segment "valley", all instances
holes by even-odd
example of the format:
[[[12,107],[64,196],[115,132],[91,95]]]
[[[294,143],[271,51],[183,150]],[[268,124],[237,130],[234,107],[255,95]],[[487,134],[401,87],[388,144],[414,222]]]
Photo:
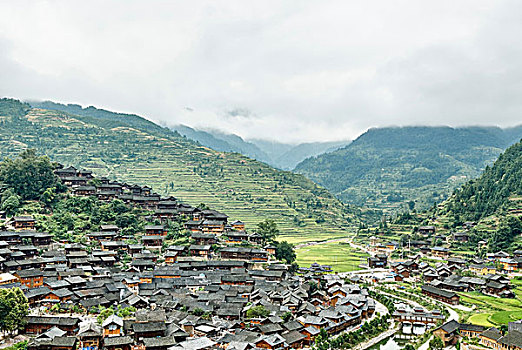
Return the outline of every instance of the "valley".
[[[460,330],[450,338],[459,341],[468,329],[475,329],[478,338],[489,327],[501,327],[522,317],[522,191],[520,179],[522,166],[522,142],[507,146],[517,138],[518,129],[476,128],[472,130],[421,128],[394,130],[401,138],[418,131],[423,139],[435,132],[445,141],[428,149],[419,140],[400,146],[380,135],[380,143],[365,141],[366,135],[342,149],[306,160],[296,168],[303,171],[309,163],[339,172],[342,168],[324,163],[326,158],[337,159],[339,152],[358,164],[359,174],[343,173],[366,198],[360,197],[362,206],[342,203],[325,189],[301,175],[277,169],[238,153],[213,150],[138,116],[114,113],[98,109],[47,103],[34,107],[16,100],[4,99],[0,101],[0,154],[11,159],[21,154],[36,163],[38,158],[31,152],[49,156],[60,179],[67,188],[40,189],[40,197],[28,198],[4,191],[2,195],[2,208],[8,211],[5,239],[11,239],[29,217],[43,233],[29,237],[34,241],[43,238],[77,244],[87,243],[98,255],[116,248],[117,267],[128,274],[153,272],[160,280],[188,262],[188,269],[199,269],[200,261],[208,262],[210,270],[224,261],[250,261],[264,266],[245,265],[248,276],[238,275],[239,270],[231,270],[232,277],[221,277],[225,284],[275,275],[270,266],[275,269],[282,260],[305,286],[316,304],[343,314],[335,305],[343,301],[336,288],[368,288],[367,294],[383,305],[379,316],[359,316],[356,321],[372,329],[374,339],[402,332],[409,345],[420,346],[439,338],[449,342],[443,332],[451,324]],[[323,341],[329,344],[357,344],[355,320],[345,315],[343,323],[329,328]],[[410,336],[408,318],[420,312],[429,319],[422,336]],[[40,290],[31,284],[25,294],[32,306],[37,302]],[[4,173],[4,182],[13,186],[9,191],[26,191],[27,186],[21,186]],[[141,241],[152,253],[125,254]],[[215,312],[204,302],[190,312],[203,315]],[[394,176],[376,176],[375,168],[379,163],[382,171],[396,172]],[[390,311],[406,307],[404,318]],[[432,205],[422,197],[433,190]],[[108,226],[117,228],[119,233],[102,232]],[[288,332],[281,330],[281,337],[294,342]],[[69,257],[70,267],[83,260]],[[382,324],[391,314],[393,327]],[[296,336],[305,344],[306,330]],[[459,139],[459,144],[447,148],[451,139]],[[438,183],[448,175],[454,182]],[[389,135],[390,130],[378,130],[377,134]],[[155,237],[155,229],[161,228],[161,238]],[[14,274],[22,282],[25,274]],[[216,223],[226,217],[226,225]]]

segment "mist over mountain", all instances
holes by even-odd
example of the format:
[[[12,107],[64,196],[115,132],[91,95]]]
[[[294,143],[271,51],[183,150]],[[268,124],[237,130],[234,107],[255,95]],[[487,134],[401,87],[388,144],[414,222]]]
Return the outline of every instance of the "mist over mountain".
[[[236,152],[257,160],[261,161],[280,169],[287,170],[291,170],[300,162],[309,157],[316,156],[323,153],[333,151],[347,144],[351,141],[316,142],[295,144],[259,139],[246,140],[239,136],[234,134],[230,134],[216,130],[200,130],[183,125],[178,125],[170,128],[180,134],[201,144],[219,151]]]

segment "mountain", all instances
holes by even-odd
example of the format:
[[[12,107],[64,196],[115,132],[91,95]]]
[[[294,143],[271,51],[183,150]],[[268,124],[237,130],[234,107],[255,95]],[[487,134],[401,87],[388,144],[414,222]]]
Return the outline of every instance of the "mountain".
[[[276,167],[287,170],[291,170],[295,168],[296,165],[305,159],[336,150],[350,143],[349,141],[318,142],[295,144],[297,145],[283,143],[272,141],[256,139],[253,139],[249,141],[256,145],[272,159],[268,163]]]
[[[200,145],[166,128],[161,127],[139,116],[115,113],[94,108],[54,104],[32,104],[53,109],[35,108],[29,104],[10,99],[0,99],[0,155],[13,157],[25,148],[35,148],[39,153],[48,155],[55,161],[91,170],[98,175],[142,185],[151,185],[155,191],[164,195],[172,195],[192,205],[204,203],[231,216],[232,220],[239,219],[247,223],[250,229],[266,218],[273,218],[279,225],[283,239],[298,240],[315,240],[335,236],[346,235],[346,230],[358,223],[359,212],[354,208],[346,207],[327,191],[301,175],[281,171],[236,153],[219,152]]]
[[[295,171],[304,175],[327,188],[344,202],[348,203],[393,211],[407,207],[409,201],[413,201],[418,209],[425,208],[443,200],[458,186],[479,175],[484,168],[495,160],[502,151],[522,137],[522,127],[503,129],[495,127],[466,127],[462,128],[440,127],[390,127],[370,129],[347,146],[336,151],[309,158],[297,165]]]
[[[285,170],[292,170],[300,162],[309,157],[316,156],[323,153],[333,151],[343,146],[347,145],[349,141],[303,143],[297,145],[259,139],[245,140],[239,136],[234,134],[229,134],[216,130],[199,130],[183,125],[177,125],[170,128],[180,134],[205,146],[219,151],[240,153],[246,156],[266,163],[274,167]]]
[[[178,125],[170,128],[176,131],[180,134],[205,146],[218,151],[239,153],[251,158],[268,163],[270,163],[270,157],[261,150],[254,144],[246,141],[237,135],[227,134],[217,131],[207,131],[199,130],[183,125]]]
[[[304,143],[296,145],[276,158],[274,161],[275,166],[288,170],[292,170],[302,161],[310,157],[314,157],[324,153],[329,153],[347,145],[351,141],[335,141],[331,142],[324,142]]]
[[[457,217],[463,220],[468,220],[477,221],[493,214],[522,214],[522,142],[518,142],[510,147],[502,154],[499,157],[492,166],[486,168],[480,177],[467,183],[455,191],[455,193],[445,205],[446,209],[453,217]]]

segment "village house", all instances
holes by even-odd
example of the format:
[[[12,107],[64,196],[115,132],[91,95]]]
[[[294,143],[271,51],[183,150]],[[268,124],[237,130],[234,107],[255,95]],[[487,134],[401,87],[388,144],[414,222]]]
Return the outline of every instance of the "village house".
[[[39,287],[43,285],[43,272],[39,269],[34,268],[32,269],[21,270],[14,272],[14,274],[20,283],[30,288],[34,288]]]
[[[434,234],[436,230],[434,226],[420,226],[418,229],[418,233],[422,235],[429,235]]]
[[[429,284],[424,284],[421,288],[423,294],[435,299],[451,305],[459,305],[460,297],[456,293],[440,289],[433,286]]]
[[[442,340],[445,346],[450,346],[456,344],[461,337],[478,338],[480,334],[485,331],[485,327],[464,323],[460,323],[454,320],[445,323],[433,331],[433,334],[438,337]]]
[[[378,255],[368,257],[368,266],[371,268],[382,268],[386,267],[388,263],[388,259],[387,255],[383,254],[376,254]]]
[[[450,251],[448,248],[440,247],[435,247],[431,248],[431,254],[436,257],[441,258],[448,258],[450,255]]]
[[[15,230],[34,230],[35,228],[36,220],[31,216],[17,216],[12,219],[13,228],[14,226]]]
[[[484,276],[490,274],[496,274],[496,269],[494,266],[490,266],[483,264],[470,264],[469,266],[469,270],[475,274],[480,276]]]
[[[146,235],[151,236],[157,236],[155,235],[161,236],[165,236],[167,235],[167,231],[163,225],[149,225],[145,226],[145,231]]]

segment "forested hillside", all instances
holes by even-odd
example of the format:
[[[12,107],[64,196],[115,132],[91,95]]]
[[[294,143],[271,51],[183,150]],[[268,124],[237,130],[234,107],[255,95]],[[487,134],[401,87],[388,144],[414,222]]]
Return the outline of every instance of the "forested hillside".
[[[507,129],[488,127],[471,127],[461,128],[439,127],[395,127],[370,129],[348,146],[336,151],[305,160],[296,167],[296,171],[324,186],[346,203],[393,210],[400,208],[425,208],[445,199],[458,186],[479,175],[484,168],[495,160],[502,151],[522,137],[522,127]]]
[[[39,153],[48,155],[54,160],[62,163],[92,170],[97,174],[134,183],[152,185],[154,190],[160,193],[173,195],[193,205],[204,203],[246,222],[250,227],[266,218],[276,219],[283,233],[296,237],[300,240],[311,240],[345,234],[341,229],[358,223],[355,211],[344,206],[328,192],[302,176],[277,170],[238,154],[218,152],[195,143],[137,116],[113,113],[90,108],[73,107],[78,115],[69,114],[60,111],[35,108],[15,100],[1,99],[0,104],[0,156],[13,156],[26,148],[35,148]]]
[[[461,188],[456,190],[454,195],[447,203],[446,208],[451,215],[461,220],[471,220],[476,221],[496,213],[499,214],[520,214],[519,212],[522,208],[522,142],[518,142],[506,150],[491,167],[487,167],[483,174],[478,178],[467,183]]]

